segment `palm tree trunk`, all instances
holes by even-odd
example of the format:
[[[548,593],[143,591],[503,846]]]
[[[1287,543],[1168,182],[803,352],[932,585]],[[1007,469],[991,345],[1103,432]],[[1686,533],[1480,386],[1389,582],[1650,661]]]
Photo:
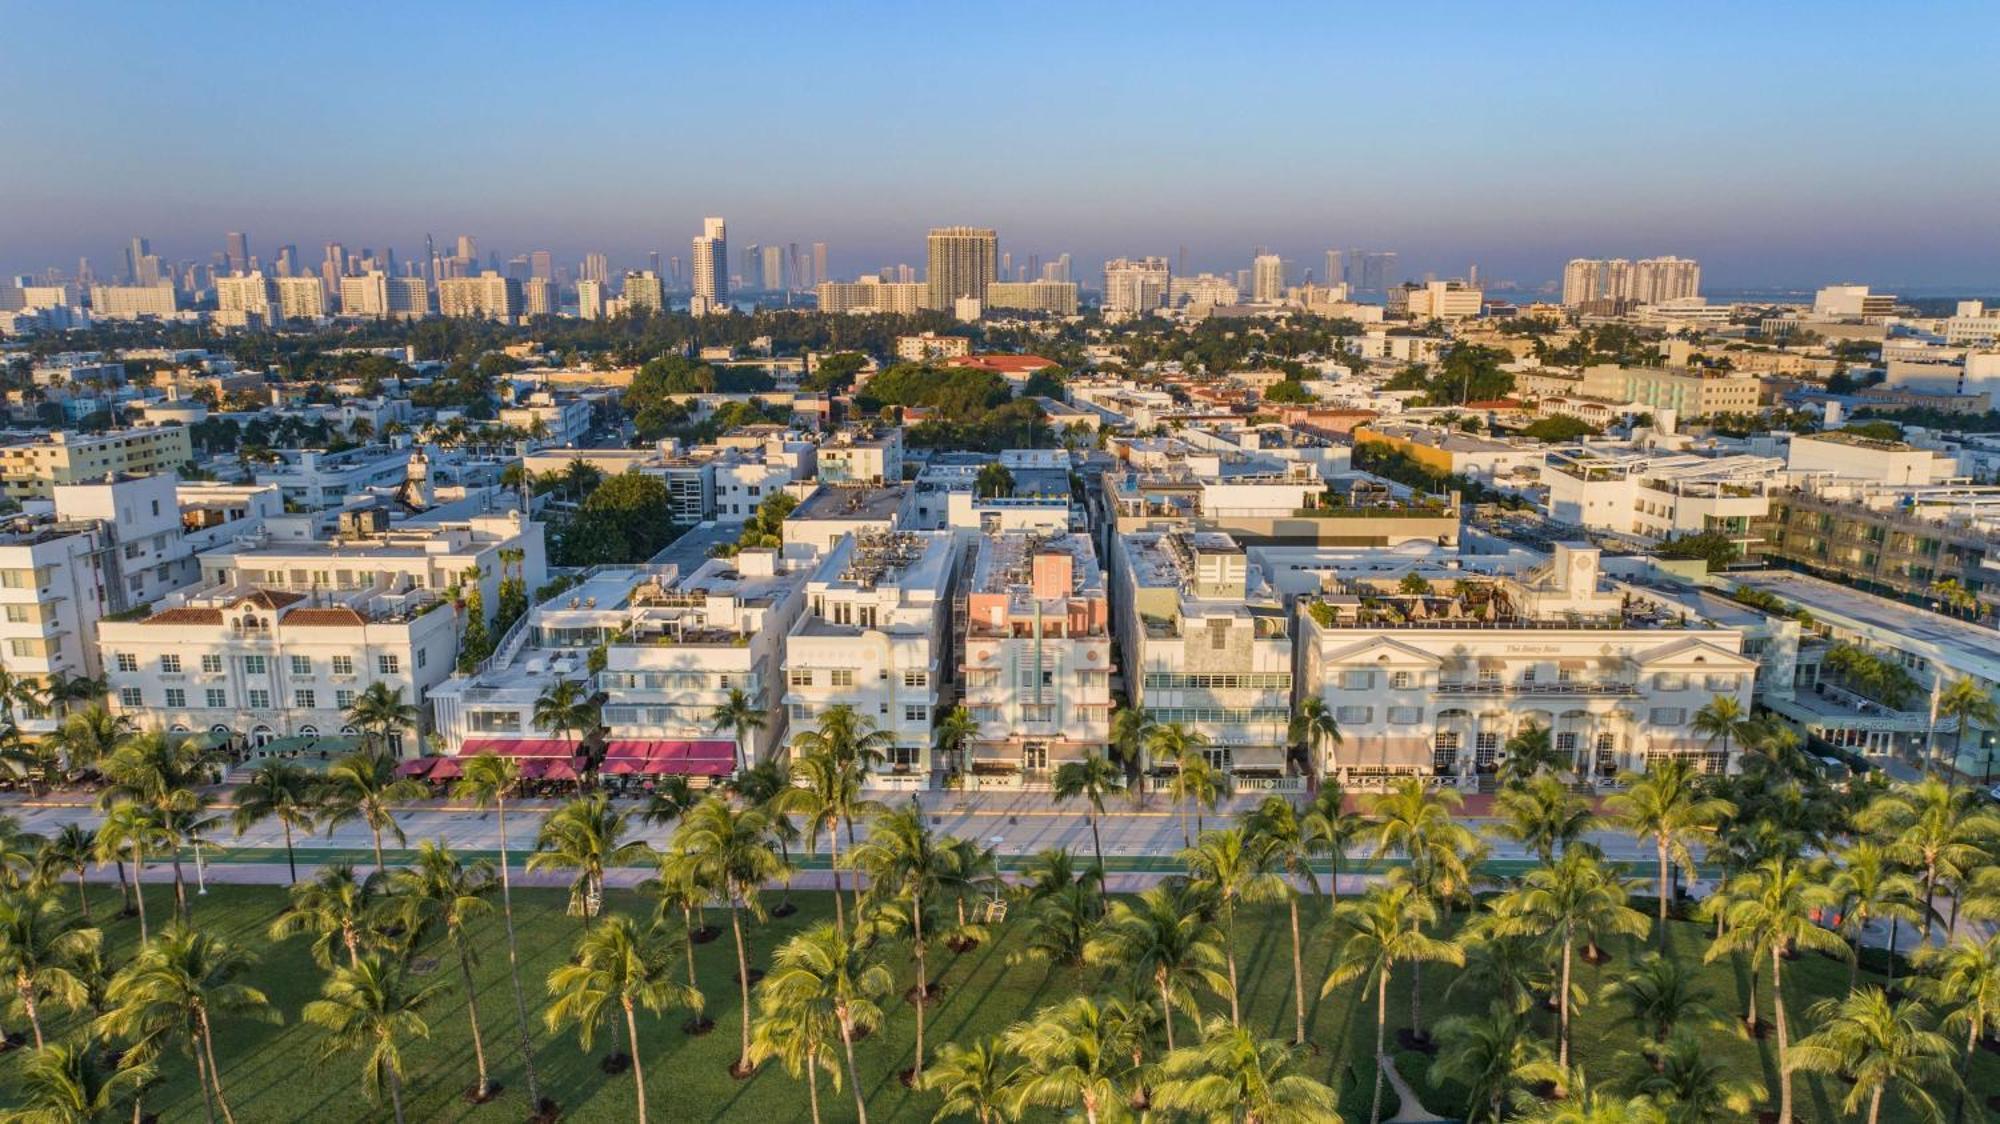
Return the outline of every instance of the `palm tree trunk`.
[[[510,975],[517,1014],[517,1020],[531,1112],[539,1112],[541,1099],[535,1066],[531,1033],[521,984],[514,921],[511,909],[511,892],[508,868],[508,840],[503,799],[496,799],[500,848],[499,863]]]
[[[387,1073],[392,1105],[393,1117],[397,1124],[404,1124],[405,1120],[401,1097],[401,1090],[400,1077],[396,1069],[390,1068]]]
[[[1225,939],[1227,946],[1227,961],[1230,983],[1230,1003],[1232,1028],[1240,1027],[1239,991],[1234,928],[1234,906],[1228,908],[1225,923]]]
[[[1386,1007],[1389,972],[1386,964],[1378,977],[1378,992],[1377,1001],[1378,1013],[1376,1042],[1375,1046],[1373,1098],[1370,1116],[1370,1124],[1381,1124],[1382,1090],[1384,1076],[1383,1065],[1386,1054]]]
[[[143,852],[136,842],[133,846],[134,861],[133,896],[136,902],[142,943],[149,942],[148,923],[143,894],[143,881],[144,865]]]
[[[456,939],[461,967],[462,977],[466,991],[467,1007],[477,1072],[476,1098],[482,1102],[489,1096],[490,1086],[477,1003],[476,989],[471,966],[470,951],[461,932]]]
[[[1985,1022],[1983,1007],[1975,1003],[1968,1030],[1966,1050],[1959,1063],[1958,1069],[1959,1085],[1957,1090],[1953,1114],[1953,1124],[1960,1124],[1963,1118],[1967,1093],[1967,1081],[1971,1064],[1976,1054],[1981,1030]],[[1880,1092],[1879,1088],[1875,1096],[1879,1102]]]
[[[1757,985],[1760,974],[1760,966],[1753,952],[1750,962],[1749,997],[1748,1009],[1746,1020],[1748,1027],[1754,1032],[1758,1025]]]
[[[1299,920],[1298,897],[1294,894],[1289,897],[1290,923],[1291,927],[1295,1017],[1295,1045],[1304,1046],[1306,1039],[1305,1010],[1305,999],[1303,985],[1302,951]]]
[[[628,1042],[637,1096],[637,1124],[647,1124],[646,1092],[640,1055],[640,1048],[637,1036],[635,1011],[629,996],[622,996],[621,1000],[628,1032]]]
[[[921,1088],[925,1050],[926,1007],[928,995],[926,950],[923,936],[921,895],[912,893],[912,915],[917,984],[915,1007],[916,1015],[915,1052],[911,1084],[912,1088]]]
[[[121,910],[128,911],[134,909],[133,905],[130,885],[122,858],[116,858],[114,862],[121,894]]]
[[[1773,945],[1771,953],[1773,971],[1773,1005],[1776,1034],[1780,1091],[1779,1124],[1790,1124],[1792,1117],[1792,1089],[1787,1036],[1788,1031],[1786,1014],[1782,993],[1782,947]]]
[[[1664,955],[1666,951],[1669,909],[1668,904],[1670,892],[1670,869],[1668,847],[1664,839],[1659,839],[1657,845],[1659,896],[1657,922],[1657,936],[1659,951]]]
[[[683,910],[685,935],[685,956],[687,965],[689,985],[692,989],[700,990],[696,973],[694,951],[694,924],[692,911],[684,905]],[[695,1017],[698,1021],[700,1017],[698,1012]]]
[[[281,819],[285,835],[289,878],[293,884],[298,881],[294,853],[292,827],[289,819]]]
[[[1570,1009],[1573,956],[1573,937],[1566,927],[1562,958],[1562,966],[1558,1000],[1559,1026],[1559,1053],[1558,1066],[1566,1070],[1568,1066],[1571,1039],[1570,1030]]]
[[[1410,961],[1412,972],[1411,1015],[1410,1032],[1413,1040],[1418,1040],[1420,1036],[1421,961],[1414,960]]]
[[[1099,890],[1101,902],[1109,900],[1105,884],[1107,880],[1098,821],[1102,813],[1102,808],[1095,808],[1090,820],[1096,864],[1099,875]]]
[[[173,872],[175,900],[177,917],[185,921],[190,919],[179,847],[178,842],[172,851],[171,864]]]
[[[751,1046],[750,986],[747,957],[740,921],[739,897],[733,895],[731,901],[731,919],[738,962],[742,1017],[741,1036],[741,1052],[738,1063],[739,1072],[747,1072],[750,1067],[749,1055]]]
[[[1870,1106],[1867,1119],[1868,1124],[1878,1124],[1880,1107],[1884,1091],[1883,1086],[1877,1085],[1870,1097]],[[1963,1100],[1963,1092],[1961,1089],[1960,1098],[1961,1105]]]
[[[849,1081],[856,1106],[858,1124],[866,1124],[868,1118],[854,1053],[851,1021],[843,1014],[840,1020],[841,1033],[847,1065]]]
[[[1937,872],[1935,863],[1927,868],[1924,885],[1924,915],[1921,933],[1921,944],[1929,945],[1935,913],[1934,902],[1936,888]]]
[[[1890,939],[1887,950],[1886,971],[1887,981],[1892,987],[1895,981],[1897,943],[1898,945],[1900,918],[1892,915]]]
[[[385,870],[380,828],[371,823],[371,830],[373,842],[373,850],[377,872],[382,874]]]
[[[84,868],[78,867],[76,873],[76,878],[79,895],[79,903],[82,919],[88,924],[92,919]]]
[[[1167,1048],[1170,1053],[1175,1049],[1173,1022],[1173,1007],[1170,987],[1163,975],[1156,975],[1156,980],[1162,1001],[1163,1022],[1167,1041]]]
[[[44,1046],[44,1038],[36,1004],[34,1000],[34,989],[24,972],[17,975],[17,989],[22,1005],[31,1025],[36,1050],[40,1051]]]
[[[209,1078],[214,1090],[216,1103],[226,1124],[235,1124],[233,1114],[227,1102],[220,1080],[219,1066],[216,1061],[213,1046],[212,1030],[206,1009],[202,1009],[198,1014],[202,1048],[208,1062]]]
[[[806,1073],[808,1082],[810,1111],[813,1124],[821,1124],[821,1115],[819,1103],[817,1080],[817,1057],[815,1051],[808,1055],[806,1066]]]
[[[837,930],[845,936],[847,929],[843,901],[839,857],[838,824],[828,824],[829,846],[829,863],[833,884],[833,899],[836,909],[836,918]]]
[[[215,1124],[215,1108],[206,1066],[202,1053],[198,1050],[192,1050],[197,1067],[197,1077],[204,1103],[205,1117],[207,1124]]]

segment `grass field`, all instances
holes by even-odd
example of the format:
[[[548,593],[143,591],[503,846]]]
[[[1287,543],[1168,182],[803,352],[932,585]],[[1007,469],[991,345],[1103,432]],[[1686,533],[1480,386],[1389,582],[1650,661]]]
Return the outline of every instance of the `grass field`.
[[[323,976],[308,954],[309,937],[271,946],[263,932],[285,902],[281,889],[215,885],[195,906],[200,928],[259,952],[259,962],[246,979],[267,992],[284,1016],[283,1026],[225,1021],[217,1031],[224,1083],[239,1122],[387,1120],[387,1106],[370,1106],[361,1098],[359,1057],[318,1058],[316,1030],[299,1024],[300,1007],[316,995]],[[740,1026],[726,916],[717,914],[724,935],[696,951],[715,1031],[692,1039],[681,1032],[682,1013],[642,1018],[643,1053],[654,1120],[790,1122],[808,1119],[804,1088],[772,1064],[742,1082],[729,1077]],[[501,925],[497,912],[477,929],[479,997],[491,1069],[506,1089],[497,1103],[475,1108],[461,1098],[474,1073],[463,995],[455,989],[430,1011],[432,1038],[411,1050],[406,1105],[410,1121],[519,1121],[527,1115]],[[929,1019],[930,1044],[992,1033],[1044,1004],[1094,989],[1102,974],[1006,965],[1006,952],[1018,935],[1001,925],[991,942],[959,956],[939,947],[931,968],[946,990]],[[1367,1120],[1374,1013],[1354,985],[1314,1003],[1317,978],[1309,979],[1310,1035],[1322,1052],[1308,1061],[1311,1072],[1339,1090],[1347,1120]],[[616,1121],[631,1117],[633,1088],[629,1075],[605,1076],[598,1059],[623,1046],[620,1029],[606,1025],[591,1056],[581,1052],[573,1035],[553,1039],[536,1027],[541,1079],[572,1121]],[[1262,1034],[1285,1039],[1291,1028],[1288,937],[1282,909],[1247,912],[1239,923],[1246,1013]],[[909,1006],[897,1002],[884,1029],[856,1047],[873,1120],[928,1121],[936,1098],[906,1090],[893,1075],[910,1064],[914,1028]],[[547,972],[566,957],[580,929],[559,891],[519,891],[515,898],[530,1005],[539,1013]],[[1629,1064],[1616,1056],[1633,1041],[1606,1004],[1580,1012],[1574,1047],[1595,1082],[1607,1082]],[[1807,954],[1789,966],[1787,989],[1795,1027],[1811,999],[1845,987],[1846,964]],[[171,1081],[149,1094],[148,1107],[167,1121],[201,1120],[202,1104],[190,1061],[169,1058]],[[783,937],[832,913],[826,893],[798,893],[796,915],[750,928],[751,963],[761,966]],[[1712,1049],[1739,1074],[1767,1082],[1773,1068],[1773,1047],[1730,1029],[1711,1032]],[[1846,1085],[1800,1074],[1796,1093],[1802,1121],[1834,1122]],[[1444,994],[1451,970],[1432,967],[1423,974],[1425,1020],[1483,1006],[1484,997]],[[1406,1052],[1398,1063],[1431,1109],[1450,1116],[1463,1107],[1460,1090],[1430,1086],[1425,1056]],[[1703,970],[1718,1007],[1740,1011],[1748,974],[1724,961]],[[1599,968],[1578,961],[1579,982],[1593,993],[1629,964],[1632,948],[1613,948],[1613,960]],[[121,918],[107,927],[112,963],[123,962],[137,938],[136,921]],[[1971,1084],[1982,1093],[2000,1091],[2000,1056],[1981,1050]],[[1697,960],[1707,943],[1703,927],[1676,923],[1671,937],[1676,952]],[[22,1050],[0,1056],[0,1105],[9,1102]],[[1307,949],[1308,976],[1325,971],[1332,942],[1320,931]],[[1408,1012],[1407,973],[1391,991],[1390,1027],[1404,1026]],[[644,915],[652,905],[635,894],[612,892],[609,907]],[[155,885],[147,898],[156,922],[171,912],[171,891]],[[848,1119],[852,1107],[822,1086],[827,1121]],[[116,912],[116,888],[98,888],[93,898],[100,919]],[[442,978],[457,983],[455,965],[446,957],[437,966]],[[1306,903],[1307,922],[1323,917],[1323,903]],[[1908,1119],[1890,1099],[1884,1119]],[[1209,998],[1206,1011],[1227,1010],[1221,999]],[[78,1020],[58,1018],[50,1029],[73,1027]]]

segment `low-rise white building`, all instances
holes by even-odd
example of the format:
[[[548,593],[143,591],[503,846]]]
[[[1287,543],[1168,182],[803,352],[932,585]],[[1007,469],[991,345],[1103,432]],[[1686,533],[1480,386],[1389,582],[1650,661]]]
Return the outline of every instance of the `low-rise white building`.
[[[891,735],[885,762],[869,777],[872,784],[909,788],[929,787],[934,769],[931,732],[940,708],[949,701],[951,596],[960,563],[961,546],[950,532],[861,532],[843,536],[814,568],[806,588],[807,605],[785,641],[786,703],[791,735],[813,728],[830,707],[848,705],[873,728]]]
[[[1770,514],[1769,492],[1783,483],[1783,462],[1776,458],[1745,455],[1711,457],[1691,454],[1658,455],[1614,452],[1590,447],[1573,447],[1550,452],[1540,471],[1540,483],[1546,488],[1549,517],[1563,523],[1658,541],[1712,530],[1729,534],[1745,549],[1754,541],[1750,527]]]

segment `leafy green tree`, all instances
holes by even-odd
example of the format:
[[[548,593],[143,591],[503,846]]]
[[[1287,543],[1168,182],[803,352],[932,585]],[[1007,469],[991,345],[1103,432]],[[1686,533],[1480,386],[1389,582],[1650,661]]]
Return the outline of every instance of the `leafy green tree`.
[[[425,795],[421,781],[397,776],[396,761],[388,755],[362,750],[338,759],[326,770],[321,819],[329,833],[339,825],[356,820],[363,822],[371,833],[377,873],[386,871],[382,842],[384,832],[391,834],[401,846],[406,840],[406,835],[394,815],[394,804],[420,799]]]
[[[269,926],[267,938],[275,942],[302,933],[313,933],[312,957],[322,968],[332,968],[335,943],[346,951],[350,967],[358,963],[364,947],[373,948],[382,943],[375,914],[380,903],[377,879],[357,880],[353,866],[340,862],[322,868],[312,880],[289,887],[290,903]]]
[[[318,785],[313,774],[299,766],[283,760],[272,760],[253,770],[247,782],[236,788],[231,819],[238,839],[254,825],[271,818],[278,819],[283,827],[290,880],[297,883],[293,833],[295,829],[311,834],[318,811]]]
[[[1387,1000],[1390,978],[1397,964],[1427,961],[1462,964],[1465,956],[1457,945],[1428,936],[1423,929],[1437,919],[1437,909],[1411,880],[1394,874],[1388,882],[1372,887],[1362,898],[1345,902],[1336,910],[1335,923],[1339,941],[1336,963],[1321,988],[1322,997],[1355,980],[1372,979],[1376,991],[1377,1022],[1374,1061],[1375,1078],[1370,1124],[1380,1123],[1384,1061],[1386,1057]],[[1413,1024],[1413,1034],[1421,1029]]]
[[[1438,1025],[1439,1054],[1430,1071],[1433,1081],[1441,1079],[1454,1082],[1467,1088],[1466,1119],[1470,1122],[1504,1120],[1504,1106],[1524,1093],[1530,1083],[1562,1074],[1549,1058],[1546,1045],[1534,1036],[1523,1013],[1496,999],[1484,1015],[1457,1015],[1441,1020]]]
[[[217,1110],[229,1124],[235,1121],[225,1096],[212,1038],[215,1020],[226,1015],[279,1023],[283,1020],[263,991],[236,981],[254,964],[250,956],[217,938],[176,923],[142,946],[136,957],[116,974],[106,991],[108,1010],[95,1021],[95,1035],[138,1043],[177,1041],[192,1053],[210,1119]]]
[[[535,852],[528,857],[524,868],[530,872],[545,870],[572,870],[568,915],[581,918],[586,932],[602,907],[605,872],[609,867],[639,863],[652,853],[646,841],[625,839],[630,826],[627,814],[614,808],[607,794],[597,792],[575,798],[545,816],[538,833]]]
[[[1059,805],[1073,799],[1084,799],[1091,808],[1090,825],[1097,868],[1101,876],[1105,871],[1099,822],[1105,814],[1105,797],[1124,791],[1124,773],[1115,763],[1100,755],[1092,753],[1079,760],[1063,763],[1055,770],[1052,786],[1052,798]]]
[[[1944,1014],[1941,1030],[1964,1035],[1965,1047],[1958,1064],[1959,1098],[1953,1116],[1962,1117],[1964,1091],[1971,1079],[1970,1070],[1981,1037],[2000,1030],[2000,936],[1990,936],[1982,940],[1963,934],[1946,946],[1920,949],[1916,955],[1916,965],[1924,975],[1914,989]]]
[[[1713,838],[1717,825],[1736,811],[1730,802],[1708,794],[1692,763],[1680,758],[1668,758],[1642,774],[1626,773],[1620,778],[1624,789],[1607,800],[1618,824],[1637,837],[1653,841],[1658,864],[1658,915],[1655,932],[1661,949],[1665,949],[1669,904],[1673,896],[1672,875],[1676,868],[1693,878],[1696,869],[1689,844]]]
[[[1018,1114],[1034,1106],[1061,1113],[1080,1108],[1087,1124],[1094,1124],[1122,1107],[1129,1093],[1121,1079],[1124,1069],[1122,1044],[1098,1003],[1088,997],[1078,996],[1040,1009],[1029,1019],[1009,1027],[1001,1036],[1004,1046],[1024,1061],[1014,1080],[1014,1108]]]
[[[1202,1042],[1171,1052],[1162,1063],[1155,1099],[1160,1107],[1216,1120],[1241,1120],[1248,1124],[1338,1124],[1334,1090],[1301,1072],[1296,1053],[1278,1040],[1259,1040],[1247,1029],[1215,1019],[1207,1026]]]
[[[348,722],[362,732],[364,748],[379,754],[386,753],[395,742],[400,731],[414,728],[418,719],[417,708],[405,700],[402,687],[393,688],[380,681],[370,684],[355,698],[346,715]]]
[[[1614,934],[1643,936],[1647,928],[1646,918],[1626,904],[1627,894],[1621,879],[1596,855],[1584,850],[1571,850],[1552,864],[1531,869],[1520,886],[1500,899],[1493,908],[1501,919],[1501,931],[1521,935],[1545,934],[1558,944],[1560,964],[1556,992],[1558,1007],[1558,1066],[1568,1069],[1571,1043],[1572,965],[1579,940],[1593,947],[1604,936]]]
[[[745,771],[751,758],[750,736],[767,726],[768,719],[762,709],[740,688],[731,687],[723,703],[719,704],[709,715],[710,728],[718,732],[726,731],[731,734],[736,755],[735,770],[739,776]]]
[[[1746,1117],[1760,1094],[1754,1082],[1731,1076],[1727,1064],[1719,1060],[1704,1037],[1686,1029],[1676,1032],[1666,1043],[1647,1050],[1650,1064],[1638,1067],[1629,1088],[1649,1100],[1660,1112],[1666,1124],[1706,1124],[1711,1121]]]
[[[1312,861],[1315,848],[1304,819],[1285,797],[1270,796],[1241,817],[1241,829],[1260,869],[1272,872],[1271,891],[1285,901],[1288,909],[1291,935],[1295,1028],[1294,1044],[1302,1046],[1306,1043],[1303,946],[1299,917],[1299,893],[1293,882],[1302,880],[1316,895],[1318,884]]]
[[[22,1108],[0,1110],[0,1124],[89,1124],[114,1118],[130,1102],[136,1105],[142,1088],[157,1077],[154,1068],[131,1054],[114,1064],[99,1047],[87,1041],[59,1042],[36,1048],[18,1070],[18,1091],[23,1097]]]
[[[472,969],[475,957],[467,925],[471,919],[491,912],[489,897],[498,884],[491,864],[482,860],[466,867],[442,842],[425,841],[420,844],[415,863],[390,873],[387,887],[409,937],[408,946],[414,949],[425,934],[441,928],[459,961],[477,1073],[473,1096],[481,1103],[491,1096],[484,1040],[480,1022],[477,987]]]
[[[942,1121],[953,1116],[971,1115],[980,1124],[999,1124],[1009,1116],[1009,1090],[1015,1079],[1015,1067],[1008,1054],[993,1037],[986,1037],[965,1045],[947,1042],[927,1070],[923,1085],[926,1090],[942,1093],[943,1099],[932,1121]]]
[[[1961,879],[1967,870],[1986,860],[1985,845],[2000,832],[2000,817],[1979,805],[1973,792],[1956,790],[1934,776],[1912,784],[1898,785],[1875,800],[1856,819],[1860,829],[1887,835],[1890,858],[1922,873],[1924,918],[1921,937],[1928,944],[1935,915],[1934,903],[1939,884]]]
[[[1966,727],[1976,724],[1990,730],[2000,727],[2000,706],[1996,706],[1992,695],[1968,675],[1953,680],[1938,693],[1936,705],[1937,717],[1953,721],[1953,761],[1943,770],[1950,784],[1956,783],[1964,748]]]
[[[636,1013],[640,1007],[657,1014],[669,1007],[684,1007],[700,1012],[701,995],[675,979],[675,965],[680,953],[676,939],[657,927],[643,928],[622,914],[613,914],[581,935],[573,960],[552,970],[547,983],[551,1001],[544,1018],[551,1034],[574,1024],[583,1050],[591,1050],[596,1031],[615,1004],[624,1021],[635,1086],[638,1122],[647,1121],[647,1099]]]
[[[325,1059],[354,1052],[364,1055],[363,1090],[371,1102],[378,1101],[384,1083],[388,1089],[395,1121],[403,1123],[402,1089],[406,1068],[403,1052],[411,1042],[429,1038],[430,1028],[423,1011],[446,990],[442,983],[420,984],[411,978],[405,962],[371,955],[351,966],[334,968],[321,993],[321,998],[305,1003],[301,1019],[321,1030],[320,1056]]]
[[[869,838],[850,855],[853,866],[868,875],[871,897],[906,900],[917,982],[914,1006],[916,1014],[915,1062],[912,1074],[912,1084],[921,1082],[925,1049],[925,1012],[931,992],[928,980],[928,946],[924,926],[926,907],[936,903],[959,877],[958,852],[940,845],[927,828],[921,808],[913,807],[888,812],[875,819]]]
[[[1135,900],[1114,900],[1099,932],[1086,943],[1086,963],[1122,968],[1136,987],[1152,987],[1159,997],[1168,1049],[1174,1049],[1173,1015],[1177,1010],[1199,1022],[1199,1009],[1193,993],[1199,987],[1221,994],[1228,990],[1221,931],[1205,916],[1200,899],[1183,887],[1160,885],[1144,890]]]
[[[1266,852],[1240,827],[1205,832],[1193,846],[1181,852],[1179,859],[1188,870],[1191,884],[1212,901],[1222,922],[1224,955],[1228,970],[1230,1026],[1241,1026],[1240,991],[1235,949],[1236,942],[1235,923],[1238,907],[1245,902],[1276,901],[1287,892],[1283,879],[1272,871],[1265,860]]]
[[[29,1021],[36,1049],[44,1047],[43,1011],[45,1003],[74,1011],[87,1005],[88,992],[76,969],[79,961],[101,949],[102,933],[67,915],[54,897],[25,890],[0,891],[0,979],[13,993],[6,1007],[20,1012]]]
[[[1588,805],[1555,776],[1541,773],[1519,785],[1503,788],[1496,797],[1494,807],[1501,820],[1497,830],[1502,836],[1532,849],[1542,865],[1551,864],[1558,853],[1565,853],[1597,824],[1597,818]]]
[[[1851,941],[1849,991],[1857,989],[1862,937],[1869,923],[1887,918],[1894,924],[1915,923],[1921,908],[1921,893],[1914,879],[1899,869],[1884,846],[1872,839],[1860,838],[1839,852],[1839,869],[1832,884],[1840,902],[1841,919],[1839,929]]]
[[[1656,1044],[1664,1045],[1675,1032],[1697,1022],[1708,1023],[1719,1022],[1718,1014],[1711,1004],[1713,993],[1700,984],[1698,974],[1682,960],[1652,952],[1640,960],[1623,976],[1607,985],[1603,992],[1604,999],[1624,1004],[1626,1021]]]
[[[1343,738],[1333,711],[1321,696],[1313,695],[1302,700],[1290,720],[1288,733],[1291,740],[1306,749],[1311,756],[1308,765],[1309,774],[1323,777],[1332,771],[1326,767],[1325,754],[1327,745],[1342,745]]]
[[[35,863],[35,881],[53,890],[64,874],[73,874],[76,882],[80,916],[87,924],[92,918],[85,878],[88,868],[99,861],[99,849],[96,832],[78,823],[64,823],[58,831],[37,849]]]
[[[510,850],[506,814],[506,798],[520,782],[519,761],[487,753],[461,758],[461,778],[454,786],[454,796],[479,808],[493,807],[496,813],[499,849],[498,872],[510,975],[530,1105],[540,1106],[542,1100],[535,1063],[532,1036],[520,976],[518,947],[511,903]]]
[[[764,813],[754,809],[737,810],[719,797],[710,797],[689,812],[674,835],[672,849],[693,863],[697,878],[728,902],[737,958],[742,1011],[742,1049],[734,1069],[740,1074],[751,1071],[751,1027],[749,962],[742,926],[742,914],[747,911],[760,921],[766,917],[759,897],[763,885],[782,876],[786,868],[769,844],[769,827]]]
[[[1329,911],[1339,903],[1338,883],[1342,863],[1349,845],[1369,828],[1364,816],[1346,809],[1346,793],[1336,778],[1326,777],[1312,797],[1301,818],[1301,829],[1313,854],[1326,856],[1330,861],[1330,876],[1328,881]]]

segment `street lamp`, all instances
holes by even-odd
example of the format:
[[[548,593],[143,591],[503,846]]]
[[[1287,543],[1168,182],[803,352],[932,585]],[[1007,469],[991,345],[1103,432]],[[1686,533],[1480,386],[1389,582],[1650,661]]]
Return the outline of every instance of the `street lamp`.
[[[194,845],[198,885],[198,895],[205,896],[206,892],[205,879],[205,869],[203,860],[202,841],[198,835],[193,839]]]

